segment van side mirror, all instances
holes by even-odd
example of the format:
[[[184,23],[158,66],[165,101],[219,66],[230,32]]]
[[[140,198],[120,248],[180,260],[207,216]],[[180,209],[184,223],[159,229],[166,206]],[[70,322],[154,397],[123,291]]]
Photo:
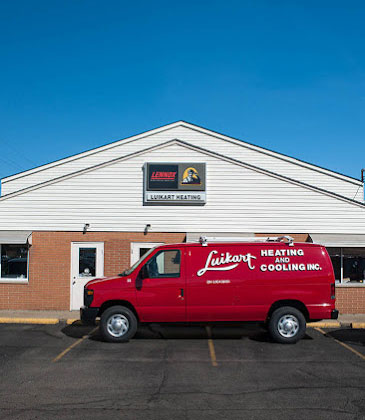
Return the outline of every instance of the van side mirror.
[[[140,270],[136,279],[136,288],[137,290],[141,290],[143,283],[143,279],[147,278],[149,277],[149,273],[148,266],[145,264]]]
[[[149,278],[149,269],[147,264],[143,265],[143,266],[140,271],[140,276],[142,279]]]

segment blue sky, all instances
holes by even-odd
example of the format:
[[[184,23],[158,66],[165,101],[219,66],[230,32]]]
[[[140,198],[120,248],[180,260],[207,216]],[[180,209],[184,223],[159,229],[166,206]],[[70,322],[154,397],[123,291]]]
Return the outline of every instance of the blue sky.
[[[0,7],[0,178],[36,166],[181,119],[358,178],[365,163],[364,153],[365,113],[365,3],[361,1],[213,1],[94,1],[90,0],[54,1],[2,0]]]

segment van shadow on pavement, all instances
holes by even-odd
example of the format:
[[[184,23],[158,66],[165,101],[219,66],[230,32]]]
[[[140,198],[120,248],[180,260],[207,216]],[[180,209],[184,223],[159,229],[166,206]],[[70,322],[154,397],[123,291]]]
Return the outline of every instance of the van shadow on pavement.
[[[354,344],[358,345],[365,346],[365,329],[338,329],[338,330],[327,332],[326,335],[348,344]]]
[[[79,322],[81,321],[75,321],[75,322],[62,328],[61,331],[64,334],[69,337],[79,339],[91,333],[96,327],[95,325],[84,325]]]
[[[137,332],[133,339],[141,339],[145,340],[152,339],[189,339],[206,340],[208,337],[206,325],[180,325],[158,324],[152,324],[148,325],[143,325],[139,327]],[[210,325],[212,337],[211,338],[215,340],[238,340],[246,338],[259,342],[273,342],[265,329],[261,325],[253,323],[244,325]],[[77,321],[70,325],[67,325],[61,330],[63,334],[73,338],[79,339],[91,333],[96,327],[88,325],[83,325]],[[89,339],[96,341],[103,341],[98,329],[90,335]],[[312,339],[310,336],[306,335],[303,339]]]

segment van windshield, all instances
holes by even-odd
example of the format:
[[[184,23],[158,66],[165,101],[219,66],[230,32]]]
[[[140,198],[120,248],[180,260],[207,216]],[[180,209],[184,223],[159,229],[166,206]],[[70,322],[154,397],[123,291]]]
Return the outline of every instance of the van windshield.
[[[148,251],[134,264],[128,269],[122,272],[119,276],[126,276],[130,275],[143,260],[144,260],[154,251],[155,247],[153,248],[152,248]]]

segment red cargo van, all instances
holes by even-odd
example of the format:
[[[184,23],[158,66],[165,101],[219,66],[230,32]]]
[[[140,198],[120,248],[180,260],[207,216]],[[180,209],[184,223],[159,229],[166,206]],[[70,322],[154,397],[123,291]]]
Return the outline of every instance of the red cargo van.
[[[202,237],[199,243],[184,243],[159,246],[150,250],[135,264],[117,277],[96,279],[87,283],[84,292],[84,305],[81,309],[81,319],[85,322],[95,322],[96,317],[100,317],[100,332],[106,340],[114,342],[127,341],[135,334],[139,323],[207,323],[256,321],[265,322],[273,339],[282,343],[294,343],[304,336],[307,321],[338,317],[338,312],[335,308],[335,281],[331,261],[325,247],[309,243],[293,243],[291,238],[268,238],[264,241],[238,242],[219,242]]]

